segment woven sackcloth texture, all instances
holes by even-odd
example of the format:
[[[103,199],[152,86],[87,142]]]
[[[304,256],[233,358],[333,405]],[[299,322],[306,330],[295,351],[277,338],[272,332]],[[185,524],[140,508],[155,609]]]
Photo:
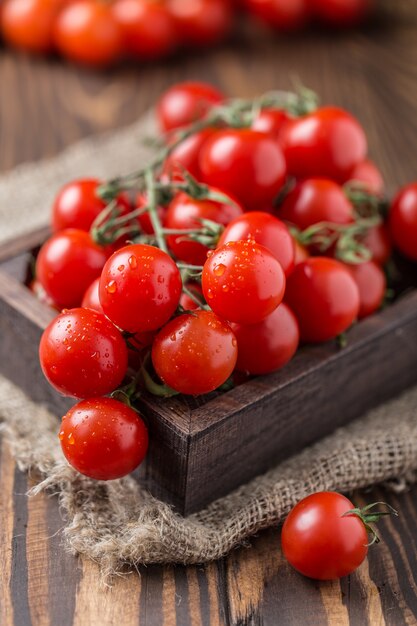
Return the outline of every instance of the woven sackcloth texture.
[[[98,483],[79,475],[69,467],[62,457],[57,436],[57,418],[29,400],[19,389],[0,376],[0,421],[3,434],[8,440],[20,468],[39,476],[39,484],[32,491],[48,490],[58,494],[66,521],[64,533],[68,546],[72,551],[86,555],[100,563],[105,574],[115,572],[126,564],[173,563],[200,563],[220,557],[261,529],[279,523],[297,501],[309,493],[322,489],[348,491],[386,481],[404,485],[417,478],[417,387],[384,405],[259,477],[201,511],[186,518],[179,516],[167,505],[153,498],[131,477],[107,483]],[[64,181],[83,175],[111,176],[140,167],[149,153],[140,143],[140,137],[151,132],[155,121],[149,116],[132,127],[107,136],[85,140],[54,159],[34,165],[24,165],[0,178],[0,242],[47,223],[50,204],[56,190]]]

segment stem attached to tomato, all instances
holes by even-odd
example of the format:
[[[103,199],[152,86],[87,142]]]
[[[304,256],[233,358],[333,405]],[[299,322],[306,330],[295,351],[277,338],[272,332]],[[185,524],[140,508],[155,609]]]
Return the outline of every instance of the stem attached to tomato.
[[[372,539],[366,546],[370,546],[381,541],[375,529],[371,524],[378,522],[381,517],[391,515],[398,516],[398,512],[390,505],[384,502],[374,502],[362,508],[355,508],[348,511],[343,514],[342,517],[357,516],[363,523],[368,533],[371,535]],[[381,506],[386,507],[386,510],[378,511],[372,510],[377,506]]]

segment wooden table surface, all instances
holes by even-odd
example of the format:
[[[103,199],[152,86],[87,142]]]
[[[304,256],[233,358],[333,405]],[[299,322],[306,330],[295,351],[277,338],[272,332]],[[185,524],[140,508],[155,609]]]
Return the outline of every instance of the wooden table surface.
[[[68,626],[144,625],[148,626],[225,625],[344,625],[417,624],[417,487],[400,496],[380,489],[355,496],[358,503],[384,499],[400,511],[399,520],[387,519],[380,524],[382,543],[370,549],[369,558],[353,575],[339,582],[319,583],[300,577],[284,561],[280,550],[278,528],[266,531],[221,561],[202,567],[147,567],[115,580],[113,587],[101,587],[96,564],[67,555],[62,547],[62,526],[56,496],[27,498],[28,478],[18,470],[4,441],[0,453],[0,626]],[[238,41],[208,55],[195,55],[151,67],[126,67],[105,75],[66,66],[58,61],[34,60],[0,50],[0,169],[4,171],[21,162],[51,156],[83,136],[130,123],[145,111],[166,86],[177,80],[196,78],[212,81],[232,95],[253,95],[272,88],[289,88],[291,73],[321,94],[324,100],[349,107],[363,122],[370,136],[371,153],[384,172],[389,188],[417,178],[417,9],[409,9],[412,3],[399,2],[404,11],[401,18],[390,20],[366,32],[335,35],[310,34],[294,39]]]

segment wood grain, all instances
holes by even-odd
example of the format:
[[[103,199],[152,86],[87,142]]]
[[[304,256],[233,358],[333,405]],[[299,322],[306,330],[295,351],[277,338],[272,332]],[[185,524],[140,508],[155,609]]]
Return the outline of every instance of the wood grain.
[[[80,562],[62,548],[62,523],[55,497],[40,496],[31,502],[26,499],[27,480],[16,468],[6,443],[0,449],[0,625],[48,624],[52,626],[126,624],[153,626],[187,626],[196,624],[230,626],[298,626],[302,624],[338,626],[345,623],[356,626],[417,624],[417,487],[400,496],[378,489],[354,498],[362,503],[385,499],[401,511],[398,520],[384,520],[380,526],[382,542],[370,550],[369,557],[356,573],[336,584],[320,584],[303,578],[290,569],[280,553],[278,528],[266,531],[250,542],[251,548],[241,548],[220,562],[187,570],[181,567],[148,567],[117,581],[112,590],[102,586],[96,564]],[[127,68],[101,75],[64,65],[57,61],[33,60],[5,51],[0,51],[0,168],[6,170],[21,162],[52,155],[82,136],[130,123],[143,113],[169,83],[187,78],[209,79],[230,93],[253,94],[278,86],[285,88],[290,85],[289,73],[297,75],[308,85],[320,91],[324,100],[347,106],[358,115],[369,131],[371,152],[385,174],[389,189],[415,178],[417,170],[417,114],[417,7],[412,0],[391,3],[395,18],[365,32],[333,34],[308,34],[299,39],[282,38],[274,41],[267,37],[224,47],[209,56],[197,55],[153,67]]]

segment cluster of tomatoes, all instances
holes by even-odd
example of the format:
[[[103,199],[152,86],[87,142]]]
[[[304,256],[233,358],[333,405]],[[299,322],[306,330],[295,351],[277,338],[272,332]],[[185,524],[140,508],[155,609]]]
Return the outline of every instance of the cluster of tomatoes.
[[[153,60],[168,56],[180,48],[199,48],[216,44],[230,32],[237,9],[245,9],[255,18],[278,30],[289,31],[301,28],[312,18],[337,26],[351,26],[364,20],[369,14],[373,5],[373,0],[112,0],[104,2],[100,0],[4,0],[0,5],[0,21],[3,38],[11,46],[34,53],[58,52],[73,62],[102,67],[110,65],[125,57],[143,60]]]
[[[383,180],[376,166],[367,159],[367,138],[358,121],[349,113],[337,107],[318,107],[311,92],[296,94],[273,92],[255,100],[228,100],[212,86],[198,83],[184,83],[173,86],[161,97],[157,111],[163,135],[162,146],[148,167],[103,184],[91,178],[70,182],[57,194],[52,211],[52,234],[37,254],[34,290],[60,312],[46,329],[40,342],[40,362],[47,379],[60,393],[82,400],[63,418],[60,439],[65,456],[81,472],[97,479],[117,478],[129,472],[143,460],[148,442],[146,426],[131,405],[143,388],[161,396],[208,393],[248,376],[272,372],[284,366],[295,354],[300,343],[323,342],[342,336],[353,323],[379,309],[385,300],[386,280],[383,267],[389,260],[393,243],[406,257],[417,262],[417,184],[402,189],[390,206],[382,197]]]

